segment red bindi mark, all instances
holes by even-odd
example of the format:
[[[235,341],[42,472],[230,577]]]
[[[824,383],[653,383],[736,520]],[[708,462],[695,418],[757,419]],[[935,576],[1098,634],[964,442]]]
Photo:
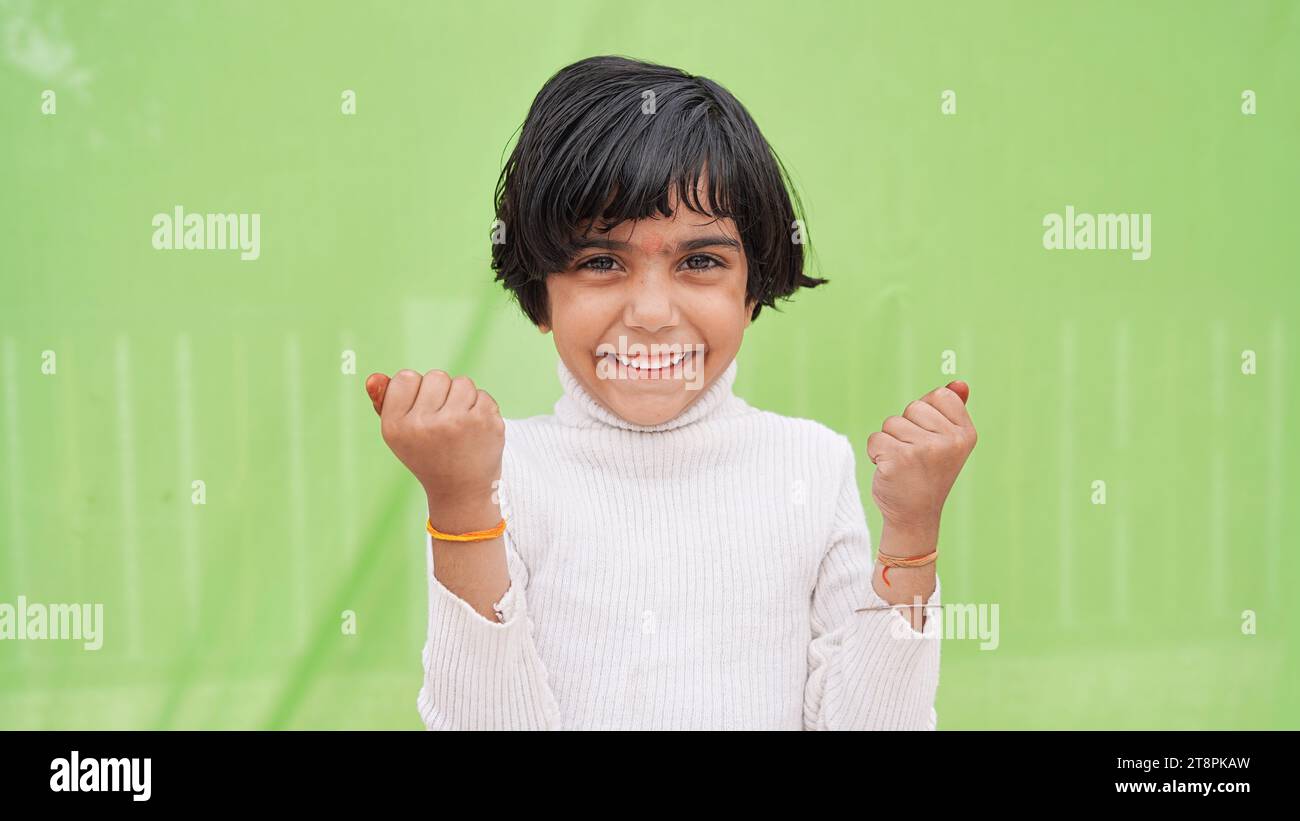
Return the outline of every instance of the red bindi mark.
[[[649,255],[657,255],[662,251],[665,245],[664,239],[658,235],[650,234],[642,243],[642,249],[644,254]]]

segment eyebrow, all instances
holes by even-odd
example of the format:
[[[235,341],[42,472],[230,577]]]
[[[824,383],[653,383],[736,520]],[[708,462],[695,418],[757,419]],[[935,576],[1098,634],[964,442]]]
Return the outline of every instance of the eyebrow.
[[[737,240],[723,235],[709,235],[687,240],[674,247],[665,246],[659,253],[663,255],[668,255],[710,247],[722,246],[740,250],[741,246]],[[594,248],[625,251],[634,249],[631,243],[616,240],[595,238],[583,238],[576,241],[575,246],[578,251]]]

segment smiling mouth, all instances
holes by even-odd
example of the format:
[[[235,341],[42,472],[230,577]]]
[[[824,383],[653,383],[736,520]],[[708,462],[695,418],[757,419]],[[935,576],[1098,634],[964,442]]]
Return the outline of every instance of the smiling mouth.
[[[671,373],[682,369],[698,367],[695,346],[685,350],[668,355],[630,357],[613,352],[608,352],[598,355],[598,360],[607,362],[606,367],[624,370],[630,379],[667,379]]]

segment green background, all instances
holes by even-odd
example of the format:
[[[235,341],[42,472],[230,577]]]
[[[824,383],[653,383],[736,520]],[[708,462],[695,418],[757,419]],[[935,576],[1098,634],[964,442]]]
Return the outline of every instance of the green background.
[[[493,282],[488,266],[492,187],[533,96],[553,71],[579,58],[609,52],[667,63],[718,80],[746,104],[792,173],[805,202],[816,271],[833,281],[761,316],[746,335],[735,389],[754,406],[821,421],[859,443],[859,479],[873,534],[879,533],[864,439],[913,398],[956,377],[969,380],[980,440],[945,508],[940,548],[944,601],[999,605],[1000,647],[946,640],[937,706],[940,728],[1300,728],[1296,532],[1297,275],[1295,190],[1300,179],[1300,3],[926,3],[423,3],[9,2],[0,2],[0,602],[103,602],[106,644],[95,653],[74,642],[0,642],[0,728],[415,728],[426,602],[420,489],[384,446],[361,383],[368,372],[439,368],[472,375],[513,418],[548,412],[559,395],[554,350]],[[1079,211],[1152,213],[1152,258],[1135,262],[1126,251],[1044,251],[1042,217],[1070,205]],[[153,250],[151,217],[174,209],[262,214],[261,259],[241,262],[236,252]],[[42,90],[57,91],[57,115],[41,115]],[[359,634],[342,635],[341,611],[356,611]],[[357,114],[340,113],[342,90],[356,90]],[[943,90],[957,92],[957,115],[940,113]],[[1256,92],[1258,114],[1241,113],[1242,90]],[[190,503],[193,480],[206,482],[207,504]],[[341,373],[342,351],[356,351],[357,374]],[[1241,373],[1245,350],[1256,352],[1258,373]],[[57,353],[57,373],[41,373],[45,350]],[[1258,632],[1242,634],[1244,610],[1255,611]],[[945,350],[956,354],[956,376],[940,370]],[[1106,482],[1106,504],[1092,503],[1095,480]]]

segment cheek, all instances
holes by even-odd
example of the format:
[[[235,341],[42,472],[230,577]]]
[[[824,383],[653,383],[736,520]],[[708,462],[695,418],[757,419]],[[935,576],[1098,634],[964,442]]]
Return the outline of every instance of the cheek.
[[[732,270],[732,275],[728,282],[727,293],[733,304],[742,306],[747,296],[748,277],[747,264],[742,263]]]
[[[609,310],[595,295],[558,284],[548,288],[552,331],[558,344],[577,348],[585,348],[603,332],[608,323],[606,318]]]
[[[734,325],[736,330],[744,330],[748,316],[746,308],[747,288],[747,275],[743,269],[729,281],[726,286],[715,290],[710,299],[710,308],[720,325],[730,327]]]

